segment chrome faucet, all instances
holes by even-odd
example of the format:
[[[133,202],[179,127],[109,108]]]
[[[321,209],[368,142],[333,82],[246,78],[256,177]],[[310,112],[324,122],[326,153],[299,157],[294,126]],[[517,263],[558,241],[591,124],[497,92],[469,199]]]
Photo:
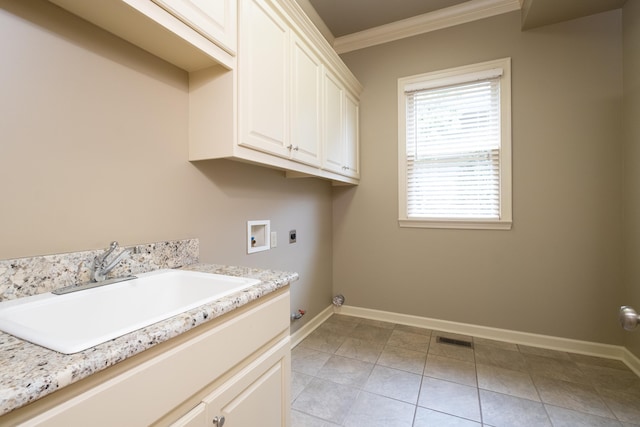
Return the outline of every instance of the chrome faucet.
[[[94,258],[93,269],[93,275],[92,282],[99,282],[105,280],[106,275],[119,263],[124,259],[130,255],[130,249],[125,249],[122,251],[109,263],[107,259],[119,246],[118,241],[113,241],[108,249],[101,255],[99,255]]]

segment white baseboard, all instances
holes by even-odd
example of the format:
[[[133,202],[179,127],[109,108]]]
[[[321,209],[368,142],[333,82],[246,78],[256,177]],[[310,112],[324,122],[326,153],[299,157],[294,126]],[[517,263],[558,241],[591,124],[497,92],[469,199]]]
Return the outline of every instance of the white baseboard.
[[[333,307],[334,306],[330,305],[300,328],[296,331],[290,335],[291,343],[292,348],[298,344],[318,327],[325,321],[333,314]]]
[[[502,329],[480,326],[396,313],[350,306],[343,306],[339,308],[335,308],[335,312],[346,315],[407,325],[448,332],[455,333],[531,346],[620,360],[624,363],[640,377],[640,360],[625,347],[563,338]],[[332,309],[331,305],[328,309]]]

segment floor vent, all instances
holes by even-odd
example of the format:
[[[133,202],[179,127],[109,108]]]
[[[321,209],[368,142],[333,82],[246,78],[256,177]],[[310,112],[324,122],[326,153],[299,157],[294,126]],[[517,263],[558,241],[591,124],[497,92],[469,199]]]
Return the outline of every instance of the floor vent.
[[[454,339],[445,337],[437,336],[437,343],[440,343],[454,345],[470,348],[473,348],[473,343],[469,341]]]

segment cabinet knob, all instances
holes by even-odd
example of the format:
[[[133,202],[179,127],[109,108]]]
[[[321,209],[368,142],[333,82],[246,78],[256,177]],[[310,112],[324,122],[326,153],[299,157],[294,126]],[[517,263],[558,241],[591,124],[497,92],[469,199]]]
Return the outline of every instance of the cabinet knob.
[[[218,427],[223,427],[223,426],[225,422],[225,417],[223,416],[219,416],[221,417],[216,416],[213,420],[213,424]]]
[[[285,147],[289,150],[292,150],[293,149],[293,145],[291,144]]]
[[[299,150],[299,146],[297,146],[293,147],[294,152],[295,151],[298,151]]]

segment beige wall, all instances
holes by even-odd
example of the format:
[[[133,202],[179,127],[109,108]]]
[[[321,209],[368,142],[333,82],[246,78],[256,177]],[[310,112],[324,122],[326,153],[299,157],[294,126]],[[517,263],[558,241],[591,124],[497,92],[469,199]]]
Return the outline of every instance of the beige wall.
[[[625,294],[624,305],[632,305],[636,310],[640,310],[640,1],[627,1],[623,9],[623,34],[624,86],[625,90],[624,101],[624,164],[625,178],[624,193],[625,219],[624,223],[625,255]],[[625,344],[636,356],[640,358],[640,332],[636,331],[625,334]]]
[[[0,0],[0,95],[0,259],[107,247],[111,239],[130,244],[196,237],[200,239],[201,261],[299,271],[301,278],[292,288],[292,305],[310,310],[304,322],[331,303],[331,185],[316,179],[287,180],[281,172],[229,161],[188,163],[187,159],[188,79],[186,73],[72,16],[45,1],[20,2]],[[280,246],[270,251],[246,255],[246,220],[270,218],[273,231],[278,232]],[[292,227],[298,230],[298,244],[289,245],[286,236]]]
[[[622,344],[622,332],[615,318],[622,299],[621,274],[621,141],[622,72],[621,17],[620,10],[521,33],[519,11],[346,54],[342,57],[366,89],[361,97],[361,163],[363,179],[359,188],[336,190],[334,202],[334,291],[344,293],[349,305],[487,326],[606,343]],[[512,57],[513,157],[513,201],[514,223],[512,231],[471,231],[398,228],[397,220],[397,119],[396,84],[399,77],[500,58]]]

